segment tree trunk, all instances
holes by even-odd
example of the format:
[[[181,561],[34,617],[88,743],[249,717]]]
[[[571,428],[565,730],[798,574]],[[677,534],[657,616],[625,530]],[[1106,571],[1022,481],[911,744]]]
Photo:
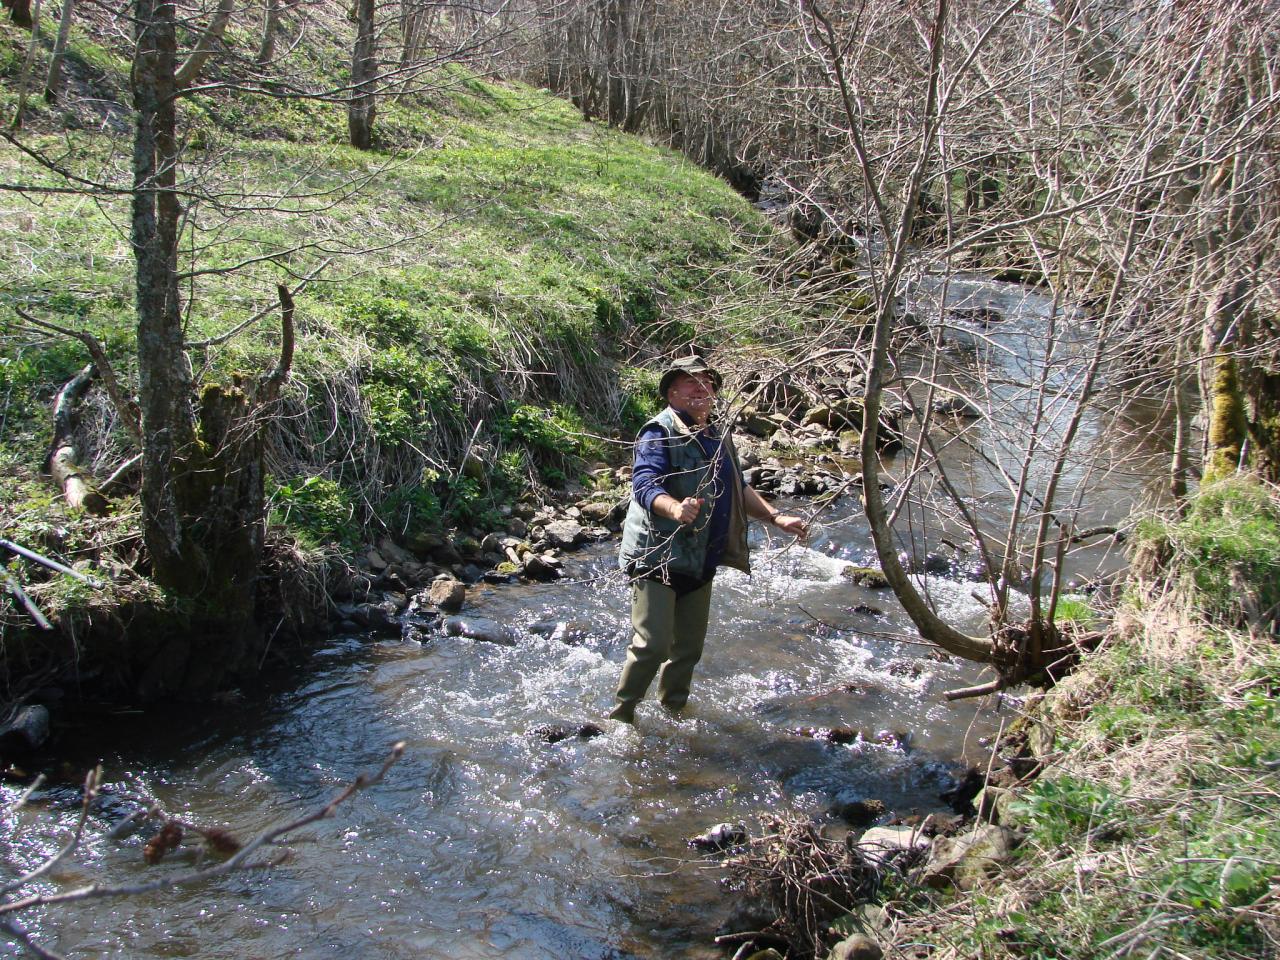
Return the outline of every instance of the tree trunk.
[[[571,25],[559,22],[552,8],[551,0],[537,0],[536,9],[538,34],[541,42],[543,78],[544,85],[554,93],[564,95],[569,87],[566,57],[567,37]]]
[[[193,565],[180,488],[190,474],[195,432],[190,402],[193,381],[184,351],[177,273],[180,208],[174,191],[178,153],[176,139],[176,42],[174,5],[166,0],[135,0],[138,49],[132,81],[136,114],[132,216],[132,240],[136,262],[136,293],[139,394],[143,432],[143,531],[157,582],[185,596],[197,591],[204,572]]]
[[[16,25],[28,29],[32,28],[34,22],[32,17],[31,0],[0,0],[4,8],[10,10],[10,17]]]
[[[131,240],[136,261],[137,350],[142,431],[142,529],[154,580],[170,594],[186,622],[170,636],[152,640],[140,689],[147,694],[210,692],[232,675],[254,670],[263,640],[255,609],[255,587],[262,555],[265,525],[262,455],[263,403],[272,401],[287,373],[293,347],[291,301],[281,288],[285,327],[280,368],[254,387],[238,380],[230,386],[208,385],[193,410],[194,380],[185,350],[177,266],[182,211],[175,190],[180,153],[176,133],[177,65],[174,5],[168,0],[134,0],[138,47],[132,78],[136,119]]]
[[[40,0],[35,0],[34,11],[34,18],[30,24],[31,32],[26,56],[18,84],[18,101],[11,127],[14,131],[20,129],[23,122],[30,80],[35,58],[35,53],[40,41],[39,31],[40,19]]]
[[[1170,493],[1178,505],[1184,504],[1188,494],[1188,479],[1190,474],[1191,426],[1193,406],[1192,398],[1193,386],[1184,366],[1185,350],[1184,338],[1179,337],[1175,348],[1174,371],[1174,380],[1171,387],[1174,410],[1174,440],[1170,468]]]
[[[255,57],[255,63],[260,67],[267,67],[275,57],[275,41],[279,26],[279,0],[265,0],[263,32],[260,46]]]
[[[234,0],[220,0],[218,8],[197,43],[196,48],[178,70],[176,77],[176,83],[179,88],[190,86],[195,80],[209,59],[217,52],[234,9]]]
[[[874,187],[877,177],[859,135],[860,127],[845,74],[843,55],[833,26],[811,0],[806,0],[805,7],[820,27],[830,69],[839,90],[850,137],[868,192],[886,236],[892,237],[876,287],[876,312],[863,396],[864,403],[860,454],[863,466],[863,505],[882,571],[891,589],[924,639],[966,659],[1008,667],[1006,652],[989,639],[964,635],[938,616],[915,588],[899,560],[896,541],[879,487],[877,443],[885,375],[891,368],[889,349],[891,334],[897,320],[897,293],[909,254],[908,241],[929,151],[932,146],[932,130],[922,131],[917,162],[904,192],[904,210],[896,231],[888,229],[888,209]],[[933,116],[942,47],[941,30],[947,16],[947,0],[939,0],[933,25],[930,100],[926,107],[926,116]]]
[[[351,145],[359,149],[368,150],[372,148],[373,130],[376,109],[373,85],[377,69],[374,24],[375,0],[355,0],[356,35],[352,63],[352,87],[348,109],[349,138]]]
[[[54,102],[61,96],[62,78],[62,69],[70,31],[74,17],[74,0],[63,0],[63,4],[56,41],[50,59],[44,93],[45,101]]]
[[[1267,482],[1280,485],[1280,369],[1262,362],[1255,362],[1241,372],[1241,383],[1246,402],[1252,466]],[[1268,336],[1273,344],[1278,338],[1272,331]]]

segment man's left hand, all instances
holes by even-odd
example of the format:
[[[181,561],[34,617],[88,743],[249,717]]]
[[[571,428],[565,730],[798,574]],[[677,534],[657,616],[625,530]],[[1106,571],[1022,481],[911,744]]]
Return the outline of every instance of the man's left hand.
[[[802,517],[791,515],[783,515],[779,514],[773,520],[774,526],[803,540],[808,534],[808,523]]]

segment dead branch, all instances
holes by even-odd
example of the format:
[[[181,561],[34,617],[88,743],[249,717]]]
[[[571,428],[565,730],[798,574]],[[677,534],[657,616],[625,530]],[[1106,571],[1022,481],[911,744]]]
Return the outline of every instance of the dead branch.
[[[14,307],[15,311],[24,322],[34,327],[78,340],[85,346],[123,425],[137,444],[142,446],[141,413],[136,403],[125,393],[100,341],[90,333],[76,330],[36,318],[20,307]]]
[[[142,459],[141,454],[137,454],[122,463],[100,486],[100,490],[105,494],[110,493],[122,481],[125,476],[138,467]]]
[[[99,586],[98,581],[79,572],[65,565],[37,553],[10,540],[0,538],[0,548],[6,549],[55,571],[62,573],[89,585],[95,587]]]
[[[53,626],[29,597],[11,574],[5,572],[6,587],[13,596],[20,601],[30,615],[43,630],[52,630]]]
[[[1014,675],[1001,675],[985,683],[968,687],[945,691],[944,698],[948,701],[956,701],[985,696],[999,692],[1015,684],[1019,678]]]
[[[259,401],[265,403],[273,401],[278,397],[280,389],[289,376],[295,347],[294,302],[287,286],[283,284],[277,284],[277,290],[280,301],[282,334],[280,357],[276,368],[259,382]]]
[[[371,775],[359,775],[321,808],[281,826],[264,831],[243,845],[238,851],[221,863],[184,872],[146,883],[127,885],[102,885],[94,883],[60,893],[37,893],[0,905],[0,925],[12,925],[12,917],[22,911],[43,905],[72,903],[93,899],[130,897],[199,883],[237,871],[269,868],[278,862],[278,857],[267,860],[253,860],[263,849],[275,844],[287,835],[313,823],[333,816],[341,805],[357,793],[381,782],[387,773],[404,754],[405,742],[397,742],[380,768]],[[78,830],[66,848],[54,856],[58,860],[64,859],[81,841]],[[86,793],[85,809],[91,800]]]

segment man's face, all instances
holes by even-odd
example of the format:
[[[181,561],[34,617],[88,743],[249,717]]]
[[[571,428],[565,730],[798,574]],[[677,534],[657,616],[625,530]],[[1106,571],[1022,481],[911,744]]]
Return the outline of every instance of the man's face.
[[[716,395],[716,389],[712,377],[705,373],[689,374],[679,373],[675,378],[667,392],[667,402],[673,409],[690,415],[700,422],[705,422],[711,411]]]

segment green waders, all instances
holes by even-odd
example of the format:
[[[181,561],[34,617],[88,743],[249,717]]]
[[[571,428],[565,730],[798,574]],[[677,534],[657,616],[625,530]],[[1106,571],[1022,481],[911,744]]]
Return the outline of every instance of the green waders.
[[[646,693],[654,677],[658,673],[658,695],[663,706],[671,710],[680,710],[688,700],[694,668],[701,658],[708,624],[712,581],[680,597],[673,588],[651,579],[637,579],[632,582],[632,622],[634,631],[617,691],[618,704],[610,715],[612,719],[633,723],[636,705]]]

